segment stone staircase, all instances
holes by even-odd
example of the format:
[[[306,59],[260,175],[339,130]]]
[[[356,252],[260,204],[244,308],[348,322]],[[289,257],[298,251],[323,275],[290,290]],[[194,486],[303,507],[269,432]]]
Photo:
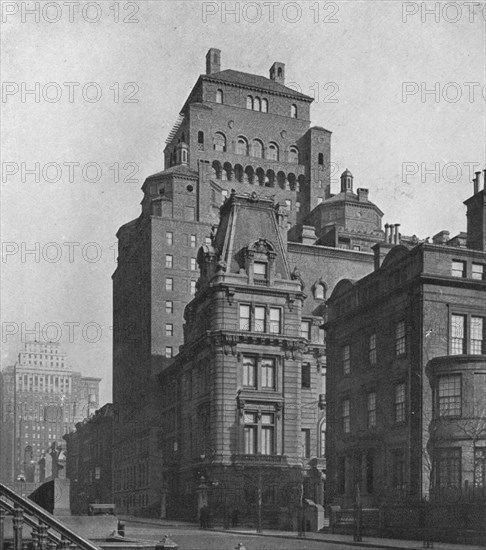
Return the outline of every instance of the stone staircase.
[[[66,516],[63,520],[53,515],[37,504],[29,499],[24,497],[7,485],[0,483],[0,550],[69,550],[153,550],[156,543],[126,539],[117,535],[117,527],[118,521],[115,516],[92,516],[84,518],[83,516]]]

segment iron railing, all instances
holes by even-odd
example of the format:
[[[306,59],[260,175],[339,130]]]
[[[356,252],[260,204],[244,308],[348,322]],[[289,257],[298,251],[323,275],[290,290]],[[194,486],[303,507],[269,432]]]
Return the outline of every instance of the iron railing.
[[[8,516],[12,516],[13,532],[13,550],[22,550],[24,541],[23,532],[24,525],[31,527],[31,534],[32,550],[71,550],[75,549],[86,550],[102,550],[98,546],[77,534],[48,512],[32,501],[21,496],[15,491],[0,482],[0,549],[4,549],[5,537],[5,521]]]

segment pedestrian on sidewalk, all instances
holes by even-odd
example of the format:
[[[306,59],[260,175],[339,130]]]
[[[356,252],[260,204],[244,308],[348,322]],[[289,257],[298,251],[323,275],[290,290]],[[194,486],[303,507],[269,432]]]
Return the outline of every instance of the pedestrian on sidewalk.
[[[231,515],[232,525],[232,527],[238,527],[238,520],[239,512],[238,508],[234,508]]]
[[[203,505],[200,510],[200,528],[203,529],[207,529],[208,525],[208,510],[206,505]]]

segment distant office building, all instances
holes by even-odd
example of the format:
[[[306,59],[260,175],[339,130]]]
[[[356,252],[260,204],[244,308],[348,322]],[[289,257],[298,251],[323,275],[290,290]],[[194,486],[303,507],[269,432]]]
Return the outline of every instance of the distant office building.
[[[100,378],[82,376],[79,372],[73,371],[65,354],[56,342],[25,342],[24,350],[19,353],[18,359],[14,366],[5,368],[0,375],[1,387],[1,410],[2,420],[0,428],[0,469],[3,480],[10,481],[14,480],[22,473],[29,483],[38,479],[37,463],[53,445],[63,444],[62,436],[74,428],[76,423],[94,413],[98,405]]]

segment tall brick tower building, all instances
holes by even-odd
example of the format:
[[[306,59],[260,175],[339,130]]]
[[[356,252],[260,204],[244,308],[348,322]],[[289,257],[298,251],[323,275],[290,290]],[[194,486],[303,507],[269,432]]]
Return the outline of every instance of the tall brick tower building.
[[[340,194],[332,196],[330,184],[330,131],[310,124],[311,98],[285,86],[285,65],[277,62],[271,66],[269,78],[232,70],[221,70],[221,51],[211,48],[206,59],[206,73],[200,76],[184,104],[177,122],[167,140],[164,170],[147,178],[144,183],[141,216],[119,228],[118,265],[113,277],[114,352],[113,359],[114,447],[114,498],[120,510],[155,515],[164,514],[167,490],[162,474],[167,426],[158,375],[170,366],[184,341],[183,316],[186,305],[195,297],[200,274],[197,259],[200,246],[211,246],[211,236],[220,220],[220,208],[234,189],[239,196],[257,194],[259,200],[269,199],[278,206],[282,261],[292,274],[297,266],[306,298],[302,301],[300,332],[310,345],[304,384],[311,384],[320,396],[301,412],[313,423],[309,433],[297,435],[306,438],[307,457],[324,470],[325,396],[325,348],[323,331],[319,328],[325,314],[325,301],[337,281],[345,275],[359,279],[373,269],[372,244],[383,239],[381,224],[382,212],[369,200],[367,189],[353,189],[353,177],[348,170],[343,174]],[[280,276],[288,279],[287,271]],[[267,238],[263,232],[258,238]]]

